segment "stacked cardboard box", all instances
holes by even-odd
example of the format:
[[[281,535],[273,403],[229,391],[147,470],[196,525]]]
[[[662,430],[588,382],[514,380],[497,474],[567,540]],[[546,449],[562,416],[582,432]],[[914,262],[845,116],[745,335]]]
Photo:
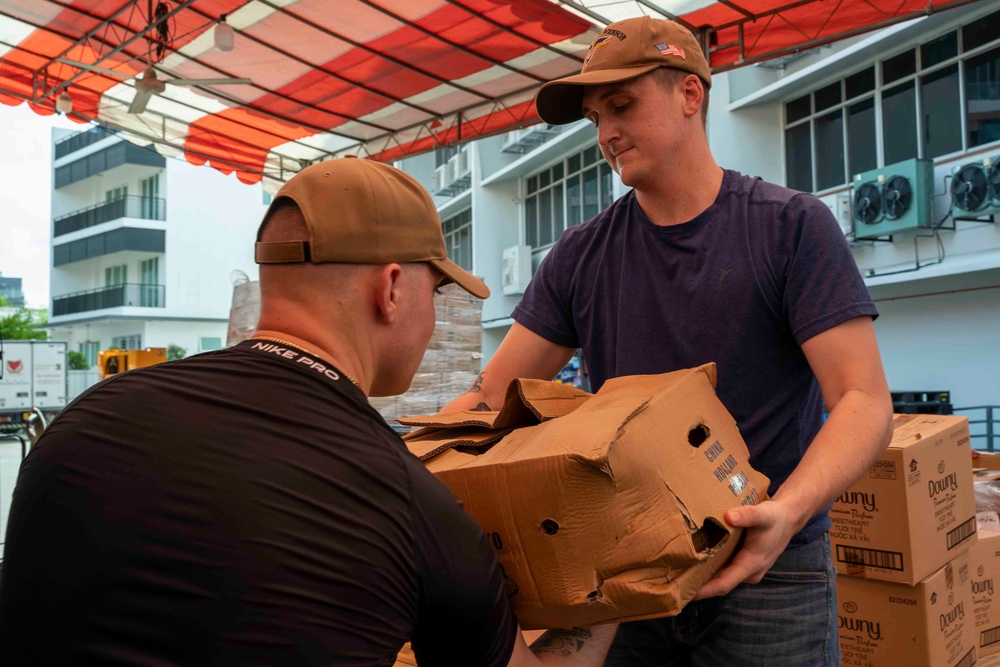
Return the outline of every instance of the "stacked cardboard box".
[[[472,386],[480,371],[482,362],[482,338],[481,301],[452,284],[441,288],[435,298],[436,327],[417,372],[408,391],[400,396],[370,398],[371,403],[390,424],[401,416],[436,414],[449,402]]]
[[[831,510],[831,543],[838,574],[839,627],[843,664],[870,667],[957,667],[968,667],[976,662],[977,639],[973,600],[973,578],[967,552],[976,544],[977,536],[968,425],[967,418],[944,415],[895,415],[892,443],[864,476],[838,499]]]
[[[1000,601],[996,599],[997,588],[1000,584],[1000,532],[985,530],[980,527],[978,541],[970,550],[970,572],[978,657],[1000,653]]]
[[[232,346],[248,338],[256,328],[260,315],[260,288],[259,281],[244,280],[234,285],[233,295],[229,319],[226,346]]]

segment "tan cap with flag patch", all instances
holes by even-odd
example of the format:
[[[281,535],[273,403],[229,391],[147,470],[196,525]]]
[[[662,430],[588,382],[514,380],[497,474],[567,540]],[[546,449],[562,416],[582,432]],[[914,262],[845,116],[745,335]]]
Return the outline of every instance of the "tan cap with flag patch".
[[[698,76],[707,88],[711,86],[711,74],[709,65],[699,42],[687,28],[673,21],[645,16],[610,23],[593,42],[587,54],[580,74],[555,80],[543,85],[536,96],[536,107],[541,119],[550,124],[565,124],[582,118],[582,99],[585,86],[609,84],[637,77],[661,67],[683,70]]]

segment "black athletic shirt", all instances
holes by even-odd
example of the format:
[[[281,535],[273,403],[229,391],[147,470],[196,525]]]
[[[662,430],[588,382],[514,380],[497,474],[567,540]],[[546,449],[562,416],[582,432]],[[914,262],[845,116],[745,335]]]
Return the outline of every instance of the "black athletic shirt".
[[[232,348],[114,376],[80,396],[50,426],[23,464],[13,496],[0,589],[0,654],[9,665],[390,665],[404,641],[410,640],[420,665],[506,665],[518,628],[504,591],[496,556],[482,530],[449,491],[427,472],[348,379],[297,348],[252,339]]]

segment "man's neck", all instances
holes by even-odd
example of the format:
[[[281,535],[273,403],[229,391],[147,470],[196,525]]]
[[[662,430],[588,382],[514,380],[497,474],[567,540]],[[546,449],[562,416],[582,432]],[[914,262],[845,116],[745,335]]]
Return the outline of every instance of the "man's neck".
[[[258,328],[250,338],[271,339],[289,344],[325,361],[333,366],[355,384],[367,397],[370,392],[370,382],[363,370],[363,365],[350,354],[346,353],[347,346],[338,343],[330,337],[317,337],[302,333],[298,335],[288,332],[282,328],[270,327]]]
[[[676,166],[660,178],[650,187],[635,187],[637,202],[650,221],[661,226],[677,225],[690,221],[710,207],[716,199],[722,186],[724,171],[710,158],[695,165],[681,169]]]

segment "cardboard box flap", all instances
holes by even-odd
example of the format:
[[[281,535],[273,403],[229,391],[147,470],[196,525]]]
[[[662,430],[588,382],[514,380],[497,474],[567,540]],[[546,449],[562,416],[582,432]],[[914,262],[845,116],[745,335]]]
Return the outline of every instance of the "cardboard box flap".
[[[423,461],[433,457],[448,449],[471,449],[473,454],[487,449],[511,432],[513,428],[494,430],[489,430],[478,427],[467,427],[448,429],[433,429],[430,433],[426,433],[418,439],[405,441],[409,451]]]
[[[499,429],[537,424],[570,413],[590,398],[591,394],[573,386],[538,379],[515,378],[508,384],[503,405],[499,411],[464,411],[426,416],[398,418],[397,423],[412,426],[445,428],[476,427],[490,429]]]
[[[953,425],[957,426],[967,422],[967,417],[952,415],[918,414],[893,414],[893,428],[892,439],[888,447],[902,449],[919,444],[929,435]]]

